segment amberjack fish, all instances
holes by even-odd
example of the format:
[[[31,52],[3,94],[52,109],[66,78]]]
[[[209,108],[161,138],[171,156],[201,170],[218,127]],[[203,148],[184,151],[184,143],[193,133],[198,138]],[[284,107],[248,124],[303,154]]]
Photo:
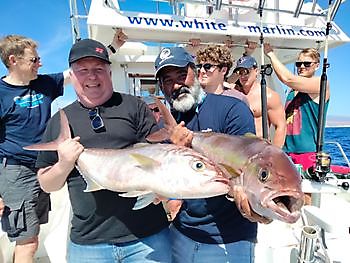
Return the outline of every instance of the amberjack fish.
[[[194,132],[191,146],[195,150],[212,160],[223,170],[225,175],[230,181],[231,186],[235,185],[241,186],[247,195],[250,205],[255,212],[270,219],[277,219],[284,222],[293,223],[297,221],[300,216],[300,211],[303,204],[304,196],[301,187],[301,178],[294,165],[289,158],[281,149],[267,141],[252,134],[244,136],[236,136],[212,132]],[[165,105],[158,100],[156,100],[164,122],[164,128],[154,133],[147,137],[148,141],[158,142],[169,138],[171,129],[177,125],[175,120]]]
[[[122,149],[100,149],[96,148],[86,149],[81,153],[76,163],[76,167],[87,183],[86,191],[88,192],[106,189],[117,192],[121,197],[138,197],[137,201],[133,209],[140,209],[153,202],[156,196],[180,199],[203,198],[226,194],[229,190],[229,180],[223,176],[223,172],[211,161],[206,157],[187,147],[183,147],[170,144],[158,144],[137,144],[133,147]],[[55,141],[27,146],[25,149],[42,151],[43,150],[57,150],[58,145],[71,136],[67,117],[63,110],[60,110],[60,135]]]

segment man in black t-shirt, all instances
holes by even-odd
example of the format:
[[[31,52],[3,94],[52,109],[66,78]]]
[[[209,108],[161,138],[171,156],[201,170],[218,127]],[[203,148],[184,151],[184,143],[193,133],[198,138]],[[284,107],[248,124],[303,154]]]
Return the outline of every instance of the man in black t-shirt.
[[[36,163],[39,169],[38,176],[41,187],[47,192],[57,191],[67,182],[73,212],[72,225],[68,247],[68,262],[122,262],[126,259],[130,262],[171,262],[167,217],[162,205],[151,205],[139,210],[132,210],[136,198],[127,198],[119,197],[117,193],[107,190],[102,190],[91,192],[84,192],[86,183],[74,166],[76,161],[85,147],[92,148],[123,148],[144,140],[146,136],[157,129],[156,122],[146,104],[134,96],[122,94],[113,91],[111,76],[110,62],[106,48],[99,42],[89,39],[85,39],[74,44],[70,52],[69,61],[71,68],[71,79],[79,99],[63,109],[68,118],[73,138],[65,140],[58,148],[57,154],[53,152],[40,152]],[[50,121],[43,137],[44,142],[52,141],[56,138],[60,131],[59,117],[57,113]]]

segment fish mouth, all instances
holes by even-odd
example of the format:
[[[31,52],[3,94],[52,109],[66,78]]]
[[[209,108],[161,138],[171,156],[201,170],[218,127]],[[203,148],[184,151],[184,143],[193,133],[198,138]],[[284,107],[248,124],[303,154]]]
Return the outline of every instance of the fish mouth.
[[[210,181],[222,183],[228,185],[229,185],[230,182],[231,181],[226,178],[221,176],[215,176],[215,177],[210,180]]]
[[[266,203],[266,207],[269,207],[273,212],[277,219],[287,223],[295,223],[299,219],[301,212],[300,212],[304,202],[304,197],[303,199],[304,194],[301,192],[292,191],[288,192],[281,192],[273,194],[269,197],[267,199]]]

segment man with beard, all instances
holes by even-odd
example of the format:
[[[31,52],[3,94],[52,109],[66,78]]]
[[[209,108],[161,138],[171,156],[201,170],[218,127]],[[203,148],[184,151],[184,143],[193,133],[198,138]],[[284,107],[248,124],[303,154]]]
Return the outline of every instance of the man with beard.
[[[257,227],[256,221],[267,222],[265,218],[262,218],[251,211],[247,200],[243,192],[238,189],[233,189],[229,194],[235,197],[236,205],[223,196],[201,199],[184,200],[179,211],[174,219],[171,227],[172,257],[173,262],[234,262],[249,263],[254,261],[254,245],[256,241]],[[162,49],[155,62],[156,75],[161,89],[172,110],[173,115],[179,124],[174,128],[171,139],[176,144],[189,145],[193,134],[188,130],[197,131],[210,130],[217,132],[235,135],[242,135],[248,132],[253,133],[255,132],[253,115],[245,103],[238,99],[226,96],[211,94],[205,94],[201,87],[197,78],[197,72],[192,56],[180,47]],[[180,201],[174,200],[167,203]]]

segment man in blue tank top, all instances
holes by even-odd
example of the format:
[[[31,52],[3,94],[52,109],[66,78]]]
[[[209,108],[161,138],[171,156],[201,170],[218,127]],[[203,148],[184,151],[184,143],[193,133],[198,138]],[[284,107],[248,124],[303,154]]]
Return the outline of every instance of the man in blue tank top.
[[[232,262],[249,263],[254,261],[254,245],[257,233],[257,220],[262,220],[259,216],[255,215],[250,218],[252,222],[243,217],[236,205],[223,196],[213,197],[214,198],[184,200],[179,211],[176,216],[171,227],[172,255],[173,262]],[[155,62],[156,77],[159,81],[160,87],[172,109],[173,114],[180,126],[184,126],[193,131],[211,130],[217,132],[235,135],[242,135],[248,132],[255,133],[253,116],[247,105],[239,99],[215,94],[205,94],[200,85],[196,75],[197,71],[192,57],[182,47],[162,49]],[[190,139],[191,133],[185,131],[183,141]],[[212,65],[211,71],[220,71],[220,67]],[[215,74],[221,76],[223,82],[224,74]]]
[[[273,50],[269,44],[265,44],[264,49],[265,53],[269,58],[276,74],[280,81],[286,85],[291,89],[287,97],[285,108],[287,127],[287,131],[283,149],[292,159],[294,163],[301,164],[305,170],[315,165],[315,156],[317,140],[317,134],[320,90],[320,77],[315,76],[315,72],[319,68],[320,56],[319,52],[313,48],[307,48],[301,51],[295,64],[298,75],[292,74],[279,60],[274,53]],[[326,92],[326,96],[325,115],[327,111],[330,95],[329,83],[327,83]]]

